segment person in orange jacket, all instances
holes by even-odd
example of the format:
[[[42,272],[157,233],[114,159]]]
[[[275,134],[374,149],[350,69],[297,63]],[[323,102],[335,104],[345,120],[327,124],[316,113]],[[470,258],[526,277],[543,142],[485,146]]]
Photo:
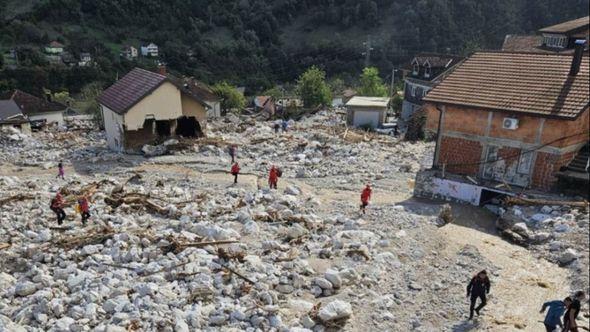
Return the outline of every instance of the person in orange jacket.
[[[361,204],[360,208],[364,215],[366,212],[366,207],[368,206],[370,198],[371,198],[372,190],[369,184],[367,184],[365,188],[363,190],[361,194]]]
[[[239,162],[235,162],[231,168],[231,173],[234,177],[234,184],[237,184],[238,175],[240,171],[240,167],[238,163]]]
[[[85,225],[87,221],[90,216],[89,209],[89,202],[86,196],[82,196],[78,201],[78,203],[82,220],[83,225]]]
[[[272,166],[269,173],[269,183],[270,189],[277,189],[277,186],[279,174],[279,170],[273,164]]]
[[[66,215],[64,209],[64,200],[62,195],[59,191],[51,201],[50,208],[55,213],[57,217],[57,221],[58,225],[62,225],[63,221],[66,217]]]

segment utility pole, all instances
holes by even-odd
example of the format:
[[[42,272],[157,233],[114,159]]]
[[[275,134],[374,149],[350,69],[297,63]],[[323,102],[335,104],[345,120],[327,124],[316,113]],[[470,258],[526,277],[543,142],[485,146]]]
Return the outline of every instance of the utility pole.
[[[369,67],[370,63],[370,60],[371,52],[373,49],[371,43],[371,39],[368,35],[367,42],[363,43],[366,49],[364,50],[366,51],[361,54],[365,56],[365,68]]]
[[[390,97],[393,97],[394,93],[394,87],[395,73],[396,69],[394,67],[392,70],[392,74],[390,90]]]

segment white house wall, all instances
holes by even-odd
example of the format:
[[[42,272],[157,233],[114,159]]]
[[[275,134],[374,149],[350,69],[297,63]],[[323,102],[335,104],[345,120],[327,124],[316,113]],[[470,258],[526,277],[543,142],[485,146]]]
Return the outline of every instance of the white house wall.
[[[58,123],[59,127],[64,125],[64,121],[63,112],[59,111],[61,112],[50,112],[42,113],[38,114],[28,115],[29,120],[34,121],[40,120],[44,120],[48,123],[46,124],[54,123]]]
[[[123,151],[123,116],[119,115],[103,105],[101,105],[103,118],[107,140],[107,143],[110,149],[116,151]]]
[[[176,86],[166,81],[149,95],[145,97],[138,103],[126,112],[123,120],[127,130],[137,130],[142,128],[146,118],[152,118],[156,120],[171,120],[176,119],[182,116],[182,108],[180,92]]]

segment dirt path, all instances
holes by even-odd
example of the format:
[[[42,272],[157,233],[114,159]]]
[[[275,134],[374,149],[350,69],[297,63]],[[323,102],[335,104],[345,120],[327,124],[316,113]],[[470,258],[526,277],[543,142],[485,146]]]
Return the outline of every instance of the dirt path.
[[[538,312],[543,301],[563,298],[568,292],[567,271],[546,261],[535,258],[524,248],[513,245],[492,234],[459,225],[450,224],[440,229],[440,233],[448,240],[448,247],[449,253],[456,252],[466,245],[476,246],[481,254],[498,268],[496,280],[492,279],[492,289],[488,307],[484,309],[485,315],[476,321],[479,330],[502,331],[512,331],[519,329],[526,331],[540,331],[543,327],[539,321],[544,318]],[[468,331],[467,325],[465,329],[457,329],[457,331]]]

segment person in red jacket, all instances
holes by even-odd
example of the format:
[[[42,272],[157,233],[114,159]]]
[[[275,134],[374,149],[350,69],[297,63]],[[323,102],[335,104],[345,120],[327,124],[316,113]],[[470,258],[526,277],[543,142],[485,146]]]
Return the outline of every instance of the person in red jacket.
[[[90,216],[89,209],[89,203],[87,197],[83,196],[78,200],[78,203],[82,219],[83,226],[84,225],[85,225],[87,221]]]
[[[55,213],[57,217],[57,221],[58,225],[62,225],[63,221],[66,217],[65,210],[64,212],[63,206],[64,208],[64,203],[63,196],[58,192],[55,197],[51,200],[50,209]]]
[[[368,206],[370,198],[371,198],[372,190],[369,184],[367,184],[365,188],[363,190],[361,194],[361,204],[360,208],[364,215],[366,212],[366,207]]]
[[[239,162],[235,162],[231,168],[231,173],[234,177],[234,184],[237,184],[238,175],[240,171],[240,167],[238,163]]]
[[[269,183],[270,189],[277,189],[277,186],[279,174],[279,170],[273,165],[272,166],[269,173]]]

